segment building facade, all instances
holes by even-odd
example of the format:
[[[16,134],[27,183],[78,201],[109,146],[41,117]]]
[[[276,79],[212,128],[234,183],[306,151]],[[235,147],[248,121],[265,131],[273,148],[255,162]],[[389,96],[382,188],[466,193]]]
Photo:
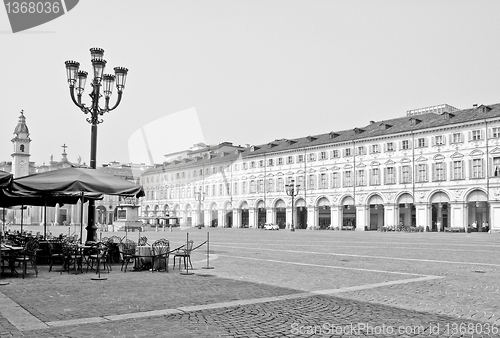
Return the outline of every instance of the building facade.
[[[230,151],[223,151],[214,147],[208,152],[165,163],[145,172],[141,179],[146,195],[142,202],[142,216],[149,220],[175,218],[182,224],[195,225],[257,228],[262,223],[276,223],[282,228],[290,227],[293,221],[295,228],[327,228],[373,230],[401,225],[421,227],[427,231],[459,230],[477,224],[493,231],[500,231],[500,104],[475,106],[470,109],[461,110],[445,105],[410,111],[407,116],[378,122],[371,121],[368,125],[347,130],[293,139],[282,139],[256,146],[236,147]],[[285,187],[293,183],[298,193],[293,202]]]

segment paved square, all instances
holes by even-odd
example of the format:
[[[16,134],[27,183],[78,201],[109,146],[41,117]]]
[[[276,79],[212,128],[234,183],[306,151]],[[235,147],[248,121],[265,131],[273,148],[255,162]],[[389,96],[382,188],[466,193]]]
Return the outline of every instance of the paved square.
[[[120,265],[115,265],[105,281],[93,281],[91,272],[81,274],[48,272],[48,266],[41,266],[38,279],[32,273],[26,279],[6,277],[10,285],[0,286],[0,336],[55,337],[352,337],[500,337],[500,238],[499,234],[427,233],[396,233],[321,231],[272,231],[249,229],[189,229],[189,237],[198,245],[205,241],[210,230],[210,265],[215,269],[206,269],[206,244],[193,253],[194,275],[181,275],[178,270],[166,272],[120,272]],[[150,242],[159,238],[168,238],[174,248],[186,242],[187,230],[176,229],[172,232],[145,232]],[[129,237],[136,240],[137,233],[129,233]]]

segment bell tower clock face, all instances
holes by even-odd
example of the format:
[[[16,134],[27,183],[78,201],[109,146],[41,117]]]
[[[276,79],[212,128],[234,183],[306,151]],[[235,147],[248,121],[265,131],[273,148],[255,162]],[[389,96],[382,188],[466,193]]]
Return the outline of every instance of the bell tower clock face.
[[[24,166],[26,163],[27,162],[23,159],[21,159],[21,161],[20,159],[18,163],[22,166]]]

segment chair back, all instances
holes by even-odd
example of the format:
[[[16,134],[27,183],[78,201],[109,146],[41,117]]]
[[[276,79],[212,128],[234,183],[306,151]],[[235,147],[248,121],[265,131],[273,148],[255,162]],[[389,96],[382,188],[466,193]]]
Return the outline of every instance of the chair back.
[[[193,244],[194,242],[193,240],[189,240],[183,248],[181,249],[184,254],[189,255],[191,252],[193,248]]]
[[[62,245],[63,247],[62,241],[61,241],[58,239],[52,239],[47,241],[49,249],[49,255],[59,254],[62,253]]]
[[[155,241],[152,246],[154,256],[164,256],[164,255],[169,253],[170,249],[170,244],[168,240],[164,239],[160,239],[156,241]]]
[[[147,242],[148,240],[146,236],[143,236],[139,238],[138,243],[137,245],[139,246],[143,246],[147,245]]]
[[[135,253],[136,247],[137,245],[133,240],[127,239],[122,242],[123,248],[123,253],[127,255],[134,255]]]
[[[63,241],[62,244],[62,251],[64,256],[69,256],[74,255],[78,248],[78,245],[75,243],[68,241]]]
[[[107,242],[101,242],[98,242],[94,245],[93,246],[95,253],[96,254],[103,258],[107,256],[109,247],[108,246]]]
[[[36,250],[38,249],[39,245],[39,243],[37,239],[32,239],[27,242],[26,242],[24,250],[25,252],[26,253],[33,256],[36,254]]]
[[[119,244],[123,241],[122,240],[120,237],[116,236],[112,236],[108,238],[108,243],[112,243]]]

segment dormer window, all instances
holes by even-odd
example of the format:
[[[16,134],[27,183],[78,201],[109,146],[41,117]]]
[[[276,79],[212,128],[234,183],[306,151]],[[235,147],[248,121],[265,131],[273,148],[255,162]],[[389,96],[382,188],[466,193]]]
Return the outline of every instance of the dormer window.
[[[412,125],[416,125],[421,122],[421,120],[414,117],[412,117],[411,119],[410,117],[410,122]]]
[[[444,118],[448,120],[454,117],[455,115],[451,113],[447,112],[443,113]]]
[[[317,138],[318,137],[308,136],[307,138],[308,142],[311,142],[316,140]]]
[[[341,134],[334,132],[330,132],[329,134],[329,138],[332,139],[337,137]]]

